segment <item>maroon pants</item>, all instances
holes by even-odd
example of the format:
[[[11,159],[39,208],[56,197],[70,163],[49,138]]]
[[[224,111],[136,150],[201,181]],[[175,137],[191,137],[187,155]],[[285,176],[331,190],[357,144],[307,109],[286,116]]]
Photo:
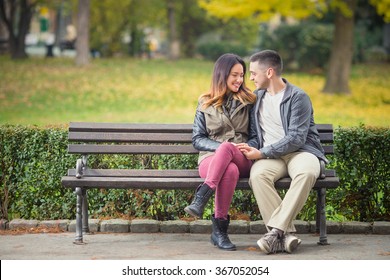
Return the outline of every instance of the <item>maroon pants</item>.
[[[220,145],[220,147],[216,150],[214,155],[206,158],[199,164],[199,173],[201,178],[205,178],[205,183],[213,189],[215,190],[215,218],[227,219],[229,209],[237,182],[240,177],[249,177],[250,169],[252,165],[252,161],[247,159],[237,147],[233,143],[225,142]]]

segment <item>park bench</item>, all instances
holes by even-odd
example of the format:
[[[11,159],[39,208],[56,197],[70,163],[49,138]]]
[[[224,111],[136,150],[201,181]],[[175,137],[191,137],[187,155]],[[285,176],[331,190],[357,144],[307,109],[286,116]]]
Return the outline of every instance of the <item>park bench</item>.
[[[186,154],[197,154],[198,152],[192,145],[192,124],[145,124],[123,123],[104,123],[72,122],[69,126],[68,141],[69,139],[68,153],[80,155],[75,168],[68,170],[67,176],[62,177],[62,183],[63,187],[74,189],[77,197],[76,214],[76,235],[74,244],[83,244],[83,232],[89,232],[87,190],[92,188],[123,189],[186,189],[195,190],[198,185],[203,182],[196,169],[167,170],[147,169],[92,169],[87,166],[88,155],[105,154],[171,155]],[[339,184],[339,180],[334,170],[325,169],[325,164],[321,162],[321,175],[314,186],[313,190],[317,191],[316,218],[316,232],[320,234],[318,244],[327,245],[325,202],[327,188],[336,188]],[[317,126],[323,146],[327,155],[333,154],[333,127],[329,124],[318,124]],[[283,178],[276,182],[277,189],[287,189],[291,183],[291,178]],[[237,189],[250,190],[247,177],[238,181]]]

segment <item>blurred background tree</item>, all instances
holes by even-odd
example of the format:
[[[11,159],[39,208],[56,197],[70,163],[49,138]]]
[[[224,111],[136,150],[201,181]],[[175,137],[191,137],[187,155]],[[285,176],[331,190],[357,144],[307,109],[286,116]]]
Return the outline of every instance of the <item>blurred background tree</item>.
[[[140,58],[149,58],[162,57],[170,59],[187,58],[202,58],[214,60],[224,52],[233,52],[245,57],[256,51],[267,48],[276,49],[281,53],[286,65],[286,70],[300,70],[326,75],[326,81],[322,91],[329,93],[349,93],[350,89],[348,84],[352,63],[375,62],[389,62],[390,46],[390,5],[388,0],[317,0],[285,0],[282,6],[278,0],[261,1],[245,0],[230,1],[226,0],[125,0],[121,1],[109,0],[92,1],[88,0],[0,0],[0,51],[7,52],[15,59],[27,57],[26,47],[32,46],[31,38],[38,37],[37,44],[45,45],[45,38],[42,34],[55,34],[55,47],[61,46],[61,50],[75,48],[74,42],[82,42],[83,47],[77,51],[78,56],[83,49],[83,55],[77,58],[86,62],[92,57],[130,56]],[[75,31],[74,40],[68,44],[66,40],[67,27],[80,25]],[[85,7],[84,14],[88,16],[77,17],[80,7]]]
[[[237,18],[241,19],[251,17],[256,18],[259,22],[266,22],[276,17],[280,17],[282,21],[293,21],[311,18],[313,16],[321,18],[330,13],[334,16],[333,36],[330,51],[326,80],[323,92],[328,93],[342,93],[347,94],[351,92],[348,83],[351,69],[354,47],[354,37],[355,15],[358,5],[368,7],[368,0],[337,0],[329,1],[321,0],[317,1],[305,0],[288,0],[284,1],[282,6],[278,0],[270,0],[266,3],[262,2],[254,2],[251,0],[241,0],[239,6],[236,1],[216,0],[199,0],[199,4],[211,14],[217,17],[225,19]],[[375,0],[370,3],[380,8],[378,13],[386,13],[386,8],[381,7],[389,1],[385,0]],[[290,44],[291,41],[281,41],[281,44]]]
[[[77,26],[77,32],[78,36],[76,42],[76,56],[75,60],[77,65],[82,66],[89,64],[89,36],[90,14],[90,0],[79,0],[78,3]]]
[[[8,42],[9,46],[10,54],[13,59],[22,59],[27,57],[25,49],[25,38],[30,28],[31,20],[35,11],[36,5],[42,1],[35,0],[37,1],[21,0],[17,1],[5,0],[0,0],[0,21],[4,26],[2,30],[8,35],[8,38],[4,38],[4,34],[2,39]]]

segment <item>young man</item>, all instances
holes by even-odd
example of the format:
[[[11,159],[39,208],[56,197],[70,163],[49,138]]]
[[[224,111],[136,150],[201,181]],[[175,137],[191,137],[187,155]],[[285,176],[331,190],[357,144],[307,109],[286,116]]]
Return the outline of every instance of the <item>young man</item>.
[[[281,77],[283,66],[282,59],[277,52],[270,50],[264,50],[253,55],[250,59],[250,79],[255,83],[257,99],[251,114],[249,142],[237,145],[248,159],[256,160],[251,169],[249,184],[252,188],[263,219],[269,232],[256,242],[262,251],[268,254],[283,251],[290,253],[295,250],[302,241],[292,234],[296,231],[293,221],[304,205],[312,188],[320,174],[320,160],[326,161],[313,118],[313,109],[309,96],[301,89],[289,83]],[[275,188],[274,181],[287,176],[291,177],[292,181],[289,189],[282,200]]]

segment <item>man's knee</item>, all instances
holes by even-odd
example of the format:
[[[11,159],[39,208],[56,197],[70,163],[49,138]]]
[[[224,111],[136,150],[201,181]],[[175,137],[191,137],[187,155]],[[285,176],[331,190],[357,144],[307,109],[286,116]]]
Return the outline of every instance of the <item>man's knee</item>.
[[[249,185],[250,185],[252,189],[260,189],[270,184],[273,184],[273,180],[267,176],[266,177],[266,173],[261,170],[251,170],[249,181]]]
[[[296,179],[300,178],[306,181],[316,181],[319,176],[319,169],[318,171],[313,169],[309,169],[307,170],[303,170],[295,175],[292,179]]]

